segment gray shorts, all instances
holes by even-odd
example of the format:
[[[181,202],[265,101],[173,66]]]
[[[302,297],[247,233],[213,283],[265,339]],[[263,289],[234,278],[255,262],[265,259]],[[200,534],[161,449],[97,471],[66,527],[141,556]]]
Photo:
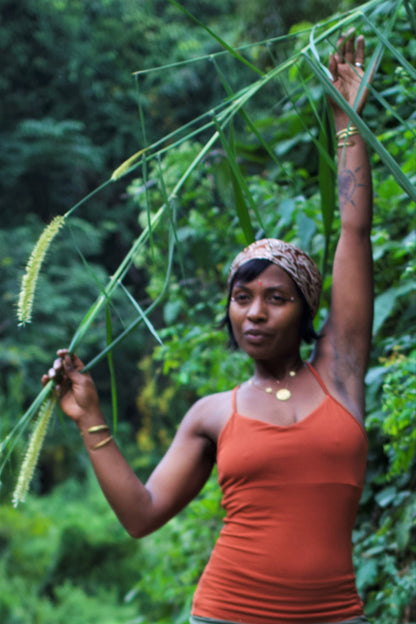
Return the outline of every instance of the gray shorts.
[[[242,623],[238,623],[227,621],[201,617],[199,616],[194,616],[190,615],[190,624],[244,624]],[[359,617],[335,623],[333,624],[370,624],[369,620],[364,616],[359,616]]]

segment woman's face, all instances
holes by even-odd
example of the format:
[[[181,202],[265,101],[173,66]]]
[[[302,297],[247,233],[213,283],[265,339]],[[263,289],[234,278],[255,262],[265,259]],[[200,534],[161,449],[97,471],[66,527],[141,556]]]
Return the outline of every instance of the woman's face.
[[[302,317],[303,305],[300,299],[294,282],[286,272],[275,264],[271,264],[257,277],[251,281],[246,283],[236,280],[232,289],[229,310],[229,316],[234,336],[239,347],[255,360],[271,360],[298,353],[300,343],[300,325]]]

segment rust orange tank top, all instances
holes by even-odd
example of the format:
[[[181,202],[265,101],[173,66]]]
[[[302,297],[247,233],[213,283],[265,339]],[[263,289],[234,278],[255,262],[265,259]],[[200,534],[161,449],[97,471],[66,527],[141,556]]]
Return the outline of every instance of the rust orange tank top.
[[[236,408],[236,388],[233,393],[233,410],[219,437],[217,453],[218,478],[223,494],[223,506],[226,512],[223,528],[196,590],[192,610],[192,615],[247,624],[300,624],[333,623],[363,615],[362,604],[356,590],[352,559],[351,537],[364,482],[368,443],[363,427],[327,390],[316,371],[309,366],[326,394],[320,406],[302,420],[290,426],[278,426],[241,415]]]

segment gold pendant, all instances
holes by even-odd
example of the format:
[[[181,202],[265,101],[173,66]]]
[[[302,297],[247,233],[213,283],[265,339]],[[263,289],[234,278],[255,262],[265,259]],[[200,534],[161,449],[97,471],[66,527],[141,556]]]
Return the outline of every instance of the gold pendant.
[[[291,394],[290,390],[286,388],[282,388],[276,392],[276,398],[280,401],[286,401],[290,399],[291,398]]]

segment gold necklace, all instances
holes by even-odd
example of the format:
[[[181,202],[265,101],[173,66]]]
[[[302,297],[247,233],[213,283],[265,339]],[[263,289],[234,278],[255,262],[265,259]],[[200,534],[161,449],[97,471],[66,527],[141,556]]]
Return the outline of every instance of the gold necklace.
[[[292,394],[288,387],[281,388],[276,391],[270,386],[263,387],[255,383],[253,379],[251,378],[248,383],[254,387],[265,392],[269,394],[274,393],[277,400],[282,401],[286,401],[291,398]],[[290,370],[289,373],[289,377],[292,378],[296,376],[298,371]],[[277,383],[280,384],[280,380],[273,380],[273,383]]]

